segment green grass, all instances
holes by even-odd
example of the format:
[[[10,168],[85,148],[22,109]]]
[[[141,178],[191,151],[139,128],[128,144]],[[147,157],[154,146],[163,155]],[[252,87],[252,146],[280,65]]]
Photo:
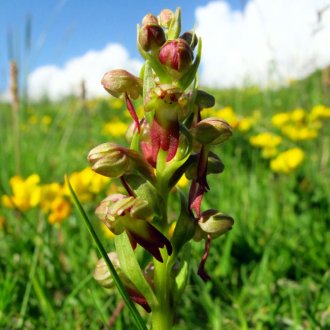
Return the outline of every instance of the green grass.
[[[214,207],[233,216],[236,222],[230,233],[212,243],[211,252],[206,267],[213,280],[205,285],[196,274],[203,247],[203,243],[192,243],[195,263],[191,265],[190,281],[178,310],[175,329],[325,329],[330,326],[330,273],[329,269],[330,251],[330,168],[328,152],[330,133],[328,121],[317,140],[303,144],[306,156],[303,166],[291,175],[277,175],[270,171],[268,162],[260,158],[260,152],[249,145],[247,136],[238,132],[225,144],[216,151],[227,166],[223,174],[209,178],[211,189],[206,195],[203,208]],[[104,329],[121,299],[118,294],[110,294],[93,281],[92,274],[99,255],[81,219],[74,213],[60,225],[52,226],[37,209],[22,213],[1,207],[0,214],[6,218],[6,225],[0,232],[0,329]],[[74,98],[58,103],[43,102],[21,109],[22,134],[21,141],[22,177],[38,172],[43,182],[63,182],[63,175],[87,167],[86,156],[91,147],[112,139],[100,134],[103,123],[117,116],[124,118],[124,110],[113,110],[103,101],[91,110],[81,109]],[[215,91],[217,105],[232,105],[237,113],[246,115],[257,109],[261,109],[265,126],[272,114],[299,106],[309,109],[313,104],[322,103],[328,105],[330,92],[322,89],[319,72],[307,79],[277,91],[262,91],[254,89]],[[0,179],[2,190],[10,192],[9,180],[15,173],[10,107],[1,104],[0,113],[1,174]],[[133,329],[133,323],[125,307],[117,319],[114,329]],[[40,124],[28,124],[31,114],[40,118],[44,115],[49,115],[54,119],[47,130]],[[92,211],[104,195],[100,197],[85,206],[98,229],[98,223]],[[111,240],[102,238],[109,251],[115,247]]]

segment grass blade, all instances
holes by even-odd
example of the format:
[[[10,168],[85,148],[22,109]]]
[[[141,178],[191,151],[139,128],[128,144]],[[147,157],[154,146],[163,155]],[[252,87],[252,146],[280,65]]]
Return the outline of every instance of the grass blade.
[[[133,320],[137,329],[142,330],[147,330],[145,323],[130,298],[117,273],[110,259],[109,258],[105,249],[93,228],[89,219],[83,208],[80,203],[71,185],[68,177],[66,175],[66,181],[68,185],[72,199],[79,212],[80,215],[84,221],[100,253],[104,259],[108,267],[108,268],[112,275],[114,281],[122,297],[127,306],[130,310]]]

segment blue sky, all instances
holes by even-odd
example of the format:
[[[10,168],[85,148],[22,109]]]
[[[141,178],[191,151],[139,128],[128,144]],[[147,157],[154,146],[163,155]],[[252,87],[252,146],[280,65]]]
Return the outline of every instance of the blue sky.
[[[206,5],[210,0],[192,0],[178,1],[174,0],[158,1],[133,1],[104,0],[94,1],[72,0],[0,0],[0,76],[7,75],[8,55],[9,57],[7,36],[9,30],[12,37],[14,57],[23,65],[29,65],[30,71],[40,66],[54,64],[61,66],[70,59],[83,54],[90,49],[102,49],[108,42],[117,42],[126,47],[132,57],[139,57],[136,48],[136,24],[140,22],[143,16],[149,12],[158,14],[162,8],[176,9],[179,5],[182,9],[183,30],[187,30],[193,27],[195,19],[194,14],[196,7]],[[27,58],[24,45],[27,16],[31,16],[31,52]],[[245,0],[227,0],[233,10],[241,10]],[[6,89],[6,79],[1,79],[0,90]]]
[[[53,100],[77,93],[77,87],[82,80],[86,80],[89,97],[102,96],[104,91],[99,81],[104,73],[113,69],[122,68],[137,74],[143,62],[136,48],[136,26],[147,13],[159,14],[162,8],[174,9],[181,6],[183,31],[191,29],[196,25],[196,31],[203,41],[202,59],[199,71],[199,80],[201,85],[219,88],[250,85],[275,86],[304,77],[317,69],[330,64],[330,13],[329,0],[183,0],[134,1],[106,0],[91,1],[80,0],[0,0],[0,99],[8,99],[8,52],[7,33],[11,31],[14,54],[20,65],[21,73],[28,75],[28,91],[31,98],[36,99],[47,95]],[[27,15],[30,15],[32,25],[31,52],[27,54],[24,47],[24,37]]]

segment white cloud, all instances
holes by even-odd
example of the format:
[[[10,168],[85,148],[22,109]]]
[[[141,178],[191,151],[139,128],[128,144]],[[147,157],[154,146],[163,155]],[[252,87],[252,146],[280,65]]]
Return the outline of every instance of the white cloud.
[[[317,69],[330,63],[330,8],[323,12],[322,19],[318,24],[317,12],[330,4],[330,0],[251,0],[247,4],[243,12],[233,11],[225,1],[215,1],[196,9],[196,16],[197,34],[202,37],[203,43],[201,78],[201,82],[205,85],[220,87],[239,86],[249,83],[265,86],[274,83],[284,83],[290,79],[301,78]]]
[[[256,84],[264,86],[275,83],[284,83],[291,79],[298,79],[330,63],[330,8],[322,13],[322,20],[318,22],[317,11],[330,4],[330,0],[249,0],[243,12],[232,10],[226,1],[212,1],[205,6],[197,8],[195,12],[196,18],[197,34],[202,37],[203,43],[201,70],[201,83],[213,87],[220,87],[241,86],[247,84]],[[28,81],[29,94],[32,99],[38,99],[46,95],[52,100],[57,100],[70,94],[78,95],[81,81],[85,79],[88,97],[107,95],[100,83],[103,74],[111,69],[122,68],[137,74],[142,64],[139,60],[131,58],[128,52],[122,45],[113,43],[98,51],[90,51],[69,61],[62,67],[51,65],[41,67],[32,72],[29,76]]]
[[[68,95],[78,95],[81,82],[84,79],[86,83],[87,96],[91,97],[104,95],[108,95],[104,90],[100,82],[104,74],[110,70],[120,68],[126,69],[132,73],[137,74],[141,66],[141,62],[135,59],[130,58],[126,49],[119,44],[110,44],[100,51],[90,51],[80,57],[74,58],[66,63],[62,68],[57,66],[51,65],[41,67],[32,72],[29,76],[28,81],[28,86],[29,96],[34,100],[39,99],[44,96],[48,96],[52,100],[57,100]]]

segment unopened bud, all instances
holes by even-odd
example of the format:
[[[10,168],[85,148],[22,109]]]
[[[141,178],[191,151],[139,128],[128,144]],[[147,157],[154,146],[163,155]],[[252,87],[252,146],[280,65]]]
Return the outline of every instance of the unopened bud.
[[[147,23],[149,24],[142,25],[142,26],[139,32],[139,43],[143,50],[147,51],[154,50],[158,50],[165,42],[166,41],[165,34],[161,26],[157,24],[151,23]]]
[[[200,218],[198,222],[198,226],[199,230],[198,229],[196,233],[194,239],[199,240],[208,236],[209,234],[213,239],[229,231],[232,227],[234,222],[233,218],[227,215],[216,210],[211,209],[202,213]]]
[[[104,75],[101,82],[106,91],[115,97],[119,97],[126,92],[132,99],[135,99],[142,95],[142,86],[143,84],[141,79],[133,75],[127,71],[121,69],[117,69],[108,72]]]
[[[143,19],[142,20],[142,27],[143,25],[152,24],[158,24],[158,20],[157,19],[153,14],[149,13],[150,14],[145,15]]]
[[[158,21],[161,26],[167,29],[168,29],[174,17],[174,12],[168,9],[163,9],[160,13],[158,17]]]
[[[104,259],[103,258],[99,260],[98,259],[95,270],[93,274],[94,279],[103,287],[108,289],[116,287],[115,286],[112,276]],[[117,254],[114,252],[112,252],[107,254],[114,267],[118,275],[122,273],[121,270]]]
[[[159,54],[159,61],[170,68],[179,72],[183,72],[187,70],[191,66],[193,59],[193,52],[190,46],[185,40],[178,38],[179,39],[167,41],[161,48]]]
[[[178,38],[185,40],[190,46],[193,51],[197,45],[198,41],[197,35],[193,32],[189,31],[184,33]]]
[[[232,134],[232,130],[229,124],[226,122],[217,118],[210,117],[199,122],[196,125],[191,131],[192,134],[196,141],[204,145],[216,145],[221,143],[228,139]]]
[[[93,274],[93,278],[103,287],[107,289],[111,289],[116,287],[116,286],[111,273],[104,259],[102,258],[97,262],[95,270]],[[120,264],[117,253],[115,252],[109,252],[108,256],[116,271],[122,283],[127,290],[134,290],[135,287],[122,270]]]
[[[201,90],[197,90],[195,101],[196,106],[197,106],[201,109],[206,108],[210,108],[214,106],[215,104],[215,98],[211,95],[206,92]]]
[[[92,170],[104,176],[113,178],[121,176],[128,170],[130,164],[130,160],[120,146],[113,143],[107,142],[109,143],[104,143],[94,148],[89,152],[88,156],[88,160],[92,166]]]

